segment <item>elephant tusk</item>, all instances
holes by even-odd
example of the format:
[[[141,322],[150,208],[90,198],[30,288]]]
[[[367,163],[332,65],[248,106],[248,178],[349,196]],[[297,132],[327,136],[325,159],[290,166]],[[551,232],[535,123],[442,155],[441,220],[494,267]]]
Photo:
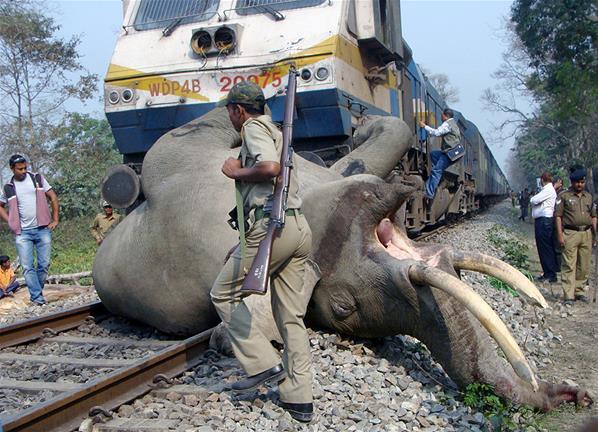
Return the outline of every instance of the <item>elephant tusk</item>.
[[[421,263],[410,265],[409,274],[410,281],[420,284],[426,284],[443,291],[452,296],[461,303],[479,320],[499,346],[512,366],[517,375],[530,384],[535,392],[539,388],[536,378],[519,346],[502,321],[493,310],[474,290],[457,278],[445,272]]]
[[[533,283],[518,270],[512,266],[496,258],[480,253],[466,253],[458,251],[451,251],[451,255],[455,269],[477,271],[492,276],[504,282],[534,304],[547,309],[548,304],[540,292]]]

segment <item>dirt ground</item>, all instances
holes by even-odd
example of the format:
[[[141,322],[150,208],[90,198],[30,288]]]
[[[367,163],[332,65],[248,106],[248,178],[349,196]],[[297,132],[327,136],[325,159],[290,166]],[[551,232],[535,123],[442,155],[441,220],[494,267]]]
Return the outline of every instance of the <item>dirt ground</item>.
[[[551,431],[578,431],[593,417],[598,418],[598,303],[586,304],[578,301],[571,307],[562,308],[562,288],[560,283],[539,285],[553,311],[547,318],[545,325],[552,329],[553,334],[562,336],[562,344],[553,350],[550,358],[552,363],[543,368],[541,376],[545,380],[559,383],[570,379],[588,391],[595,401],[591,407],[576,410],[572,404],[566,404],[548,414],[541,421],[542,426]],[[531,269],[535,274],[542,274],[534,238],[534,228],[532,222],[518,222],[514,227],[529,246]],[[594,248],[589,281],[589,292],[598,288],[597,252]]]

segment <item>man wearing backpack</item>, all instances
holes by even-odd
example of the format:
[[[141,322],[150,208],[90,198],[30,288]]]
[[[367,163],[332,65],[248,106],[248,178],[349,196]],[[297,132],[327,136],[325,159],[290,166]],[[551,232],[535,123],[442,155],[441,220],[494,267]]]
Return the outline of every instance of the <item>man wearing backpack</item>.
[[[47,275],[50,261],[52,230],[59,224],[59,208],[57,195],[41,174],[32,173],[27,170],[28,163],[24,156],[16,154],[9,159],[9,165],[13,175],[10,181],[4,185],[0,193],[0,218],[7,222],[15,237],[16,250],[23,268],[24,277],[29,290],[31,302],[35,305],[42,305],[46,304],[42,291]],[[37,266],[34,265],[34,250],[37,257]],[[48,199],[51,206],[51,214],[48,206]]]

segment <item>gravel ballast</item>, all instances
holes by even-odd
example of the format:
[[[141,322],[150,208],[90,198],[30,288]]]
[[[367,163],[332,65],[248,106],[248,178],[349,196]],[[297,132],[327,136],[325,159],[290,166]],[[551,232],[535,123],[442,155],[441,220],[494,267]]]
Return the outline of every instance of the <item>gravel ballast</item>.
[[[176,380],[175,387],[155,391],[119,409],[112,421],[115,426],[126,419],[143,421],[149,419],[167,422],[170,430],[193,432],[226,431],[479,431],[489,428],[484,415],[462,404],[462,394],[422,344],[412,337],[399,335],[375,340],[350,339],[322,331],[309,330],[314,372],[315,417],[308,426],[297,422],[275,404],[277,393],[275,387],[264,388],[255,393],[242,397],[233,396],[227,389],[231,383],[245,376],[236,360],[213,351],[206,352],[203,364]],[[462,278],[488,302],[510,328],[535,371],[542,377],[542,368],[550,362],[551,349],[560,344],[560,337],[543,324],[547,311],[538,310],[506,292],[491,287],[486,277],[477,273],[463,272]],[[456,249],[481,252],[501,258],[502,252],[486,239],[489,231],[498,224],[505,238],[516,237],[508,231],[509,224],[514,223],[504,209],[498,212],[491,210],[448,229],[425,241],[446,244]],[[91,430],[91,422],[86,422],[81,430]],[[534,427],[526,426],[524,430],[535,431]]]

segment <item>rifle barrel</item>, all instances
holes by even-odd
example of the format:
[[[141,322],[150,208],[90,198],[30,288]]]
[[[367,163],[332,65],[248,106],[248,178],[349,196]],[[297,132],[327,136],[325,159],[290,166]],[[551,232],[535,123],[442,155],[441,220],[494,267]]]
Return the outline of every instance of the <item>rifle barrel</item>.
[[[265,237],[260,242],[249,272],[244,279],[241,291],[247,293],[265,294],[268,286],[272,246],[277,229],[283,229],[287,198],[290,181],[292,165],[292,152],[291,148],[294,110],[295,106],[296,84],[297,73],[294,67],[290,67],[289,74],[282,132],[283,142],[280,163],[280,172],[277,178],[273,196],[272,206],[270,214],[268,230]]]

